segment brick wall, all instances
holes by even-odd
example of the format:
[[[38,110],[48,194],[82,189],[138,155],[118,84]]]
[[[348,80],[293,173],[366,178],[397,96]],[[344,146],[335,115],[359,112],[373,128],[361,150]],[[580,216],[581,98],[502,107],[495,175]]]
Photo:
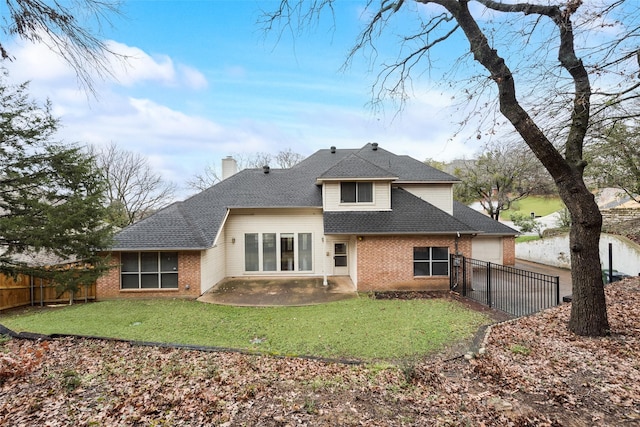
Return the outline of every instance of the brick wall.
[[[516,260],[515,252],[515,236],[504,236],[502,241],[503,245],[503,260],[502,264],[511,266],[515,265],[515,258]]]
[[[413,273],[413,247],[448,247],[450,255],[455,253],[455,236],[365,236],[357,242],[358,274],[358,291],[383,290],[445,290],[449,288],[449,277],[445,276],[421,278],[414,278]],[[471,253],[471,238],[463,235],[458,241],[458,251],[468,257]]]
[[[128,299],[139,298],[197,298],[200,294],[201,285],[200,282],[200,262],[201,256],[199,251],[186,251],[182,252],[178,252],[178,289],[133,289],[120,290],[120,252],[115,252],[111,254],[110,264],[112,267],[107,274],[97,280],[96,298],[99,300],[128,298]]]
[[[613,209],[602,210],[601,213],[603,217],[603,225],[606,226],[616,225],[622,222],[636,219],[640,217],[640,209],[626,208],[617,208]]]

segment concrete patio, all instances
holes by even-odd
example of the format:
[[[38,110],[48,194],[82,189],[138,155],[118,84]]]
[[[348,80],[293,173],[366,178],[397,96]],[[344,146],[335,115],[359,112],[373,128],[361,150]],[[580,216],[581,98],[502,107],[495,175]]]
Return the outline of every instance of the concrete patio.
[[[333,276],[328,278],[328,286],[323,286],[323,277],[293,277],[289,278],[275,277],[234,277],[224,279],[200,297],[198,301],[215,304],[241,306],[255,306],[259,307],[278,306],[296,306],[313,305],[354,298],[358,296],[354,285],[348,276]]]

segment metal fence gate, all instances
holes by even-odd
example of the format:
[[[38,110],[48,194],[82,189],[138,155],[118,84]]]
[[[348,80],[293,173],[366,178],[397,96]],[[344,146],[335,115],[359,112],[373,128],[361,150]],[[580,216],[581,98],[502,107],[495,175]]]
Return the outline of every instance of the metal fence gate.
[[[464,296],[493,308],[506,312],[515,316],[522,316],[534,313],[543,309],[555,306],[560,304],[560,291],[559,276],[552,276],[455,255],[451,255],[450,289]]]

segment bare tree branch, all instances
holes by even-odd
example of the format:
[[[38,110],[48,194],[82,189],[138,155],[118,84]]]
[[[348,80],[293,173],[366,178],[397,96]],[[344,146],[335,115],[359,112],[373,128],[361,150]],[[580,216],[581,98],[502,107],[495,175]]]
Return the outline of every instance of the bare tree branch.
[[[5,25],[1,29],[7,34],[34,43],[42,43],[58,55],[73,68],[80,83],[90,92],[95,94],[93,83],[95,77],[103,78],[111,75],[110,58],[123,59],[123,57],[110,50],[100,36],[89,29],[93,25],[97,25],[98,31],[103,24],[110,24],[110,15],[119,14],[119,2],[108,0],[77,0],[74,8],[67,7],[56,1],[47,2],[43,0],[6,0],[8,16],[4,16]],[[8,61],[14,59],[4,44],[0,42],[0,58]],[[96,23],[83,25],[79,19],[81,15]],[[0,17],[4,14],[0,8]]]

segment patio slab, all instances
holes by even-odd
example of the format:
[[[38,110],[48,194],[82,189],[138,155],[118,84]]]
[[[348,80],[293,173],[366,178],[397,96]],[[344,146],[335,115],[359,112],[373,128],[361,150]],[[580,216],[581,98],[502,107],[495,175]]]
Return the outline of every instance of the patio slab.
[[[275,277],[237,277],[227,278],[220,282],[200,297],[198,301],[209,303],[225,305],[266,307],[271,306],[293,306],[314,305],[358,297],[357,292],[353,283],[348,276],[333,276],[328,279],[328,286],[323,286],[323,277],[293,277],[289,278]]]

